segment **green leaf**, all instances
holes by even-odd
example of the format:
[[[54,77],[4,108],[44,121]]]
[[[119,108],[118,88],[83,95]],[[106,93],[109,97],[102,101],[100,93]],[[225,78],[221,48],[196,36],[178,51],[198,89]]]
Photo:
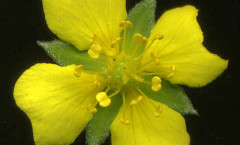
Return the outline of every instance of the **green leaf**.
[[[92,119],[86,128],[86,138],[88,145],[99,145],[103,143],[108,136],[110,132],[110,126],[116,115],[117,115],[118,111],[122,104],[122,97],[121,95],[117,95],[112,98],[112,100],[111,105],[105,108],[100,107],[100,106],[97,107],[98,111],[96,114],[94,114]]]
[[[148,97],[153,99],[154,100],[165,104],[169,107],[180,113],[184,115],[187,114],[194,114],[198,115],[197,111],[194,109],[189,99],[183,89],[176,85],[174,85],[167,81],[163,79],[162,80],[162,88],[161,90],[157,92],[153,92],[151,89],[151,86],[146,84],[141,84],[140,88]],[[151,81],[151,77],[147,78],[148,81]]]
[[[106,66],[106,62],[100,57],[99,59],[95,60],[89,57],[87,53],[87,51],[80,51],[72,45],[67,43],[60,40],[55,40],[53,41],[47,42],[43,42],[37,41],[38,45],[42,47],[53,60],[58,64],[62,66],[68,66],[66,65],[76,64],[76,65],[80,64],[84,65],[84,69],[88,70],[97,71],[103,71]]]
[[[143,0],[134,7],[129,13],[128,18],[133,24],[132,28],[128,28],[127,31],[126,40],[126,44],[127,48],[126,53],[130,53],[134,48],[136,44],[135,43],[132,39],[132,38],[135,33],[139,33],[146,37],[148,37],[150,34],[151,30],[153,27],[155,23],[155,16],[156,4],[156,0]],[[141,47],[138,49],[138,53],[140,53],[143,49],[145,47]]]

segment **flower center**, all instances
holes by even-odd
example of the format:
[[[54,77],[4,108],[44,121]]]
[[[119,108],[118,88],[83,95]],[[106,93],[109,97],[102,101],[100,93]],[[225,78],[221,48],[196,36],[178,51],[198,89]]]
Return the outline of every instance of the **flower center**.
[[[124,29],[122,38],[120,37],[107,44],[104,43],[94,35],[90,41],[92,45],[88,51],[88,55],[93,59],[97,59],[101,56],[108,64],[104,72],[99,73],[106,79],[107,87],[104,92],[99,92],[96,96],[96,100],[95,104],[88,104],[87,109],[91,112],[96,114],[97,110],[94,106],[98,104],[102,107],[108,107],[111,103],[111,98],[121,92],[123,97],[123,104],[125,104],[125,95],[128,91],[133,89],[141,95],[131,101],[130,105],[133,106],[137,104],[146,96],[138,87],[139,83],[145,83],[150,85],[152,91],[156,92],[161,89],[161,80],[158,73],[154,73],[146,72],[144,69],[145,66],[151,63],[155,65],[159,65],[159,59],[157,55],[151,52],[151,60],[143,64],[142,59],[143,55],[149,47],[153,44],[155,40],[161,40],[164,38],[163,35],[157,35],[149,41],[147,47],[145,47],[147,43],[147,38],[138,33],[134,34],[133,40],[136,44],[135,48],[130,49],[131,51],[127,53],[126,50],[130,48],[125,47],[126,41],[126,29],[132,27],[132,23],[129,21],[123,21],[118,25]],[[78,65],[75,70],[75,76],[80,77],[83,70],[83,65]],[[175,73],[175,69],[174,65],[170,65],[170,72],[168,77],[173,77]],[[153,75],[151,82],[144,80],[144,75]],[[161,111],[161,107],[156,107],[156,111],[154,111],[154,116],[158,116]],[[120,119],[123,124],[129,124],[129,120],[123,118]],[[145,48],[141,54],[138,54],[138,49],[144,45]],[[89,73],[97,74],[96,72],[85,71]],[[95,80],[96,85],[100,86],[99,82]]]
[[[111,63],[108,64],[107,71],[106,75],[109,81],[109,86],[110,84],[112,88],[117,88],[130,87],[135,84],[136,84],[136,80],[133,79],[139,78],[138,79],[139,81],[143,80],[138,75],[140,74],[141,76],[141,72],[144,72],[140,70],[141,67],[140,60],[135,58],[125,57],[120,56],[116,58],[113,58]]]

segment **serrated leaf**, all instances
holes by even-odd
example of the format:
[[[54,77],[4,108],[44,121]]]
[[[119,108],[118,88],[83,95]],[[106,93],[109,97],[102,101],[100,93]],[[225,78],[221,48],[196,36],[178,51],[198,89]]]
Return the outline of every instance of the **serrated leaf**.
[[[56,40],[48,42],[43,42],[37,41],[38,45],[42,47],[53,60],[58,64],[62,66],[68,66],[66,65],[76,64],[76,65],[80,64],[84,65],[84,69],[89,70],[97,71],[101,71],[105,69],[106,63],[101,57],[99,59],[95,60],[89,57],[87,53],[87,51],[80,51],[72,45],[68,43],[64,42],[60,40]]]
[[[197,111],[193,107],[191,102],[182,88],[176,85],[174,85],[167,81],[163,79],[162,80],[162,86],[161,90],[157,92],[153,92],[151,89],[151,86],[146,84],[141,84],[140,88],[148,97],[153,99],[154,100],[165,104],[169,107],[180,113],[184,115],[187,114],[194,114],[198,115]],[[151,81],[151,77],[150,77],[146,79],[149,81]]]
[[[122,104],[122,97],[121,95],[117,95],[112,98],[110,106],[103,108],[99,106],[97,106],[98,111],[95,115],[94,113],[92,120],[89,123],[86,128],[86,138],[88,145],[99,145],[103,143],[108,136],[110,132],[110,126],[116,115],[117,115],[118,111]]]
[[[127,29],[126,42],[126,48],[127,46],[126,52],[129,53],[132,51],[136,44],[135,43],[132,39],[133,35],[137,33],[139,33],[144,36],[147,37],[150,35],[151,30],[153,27],[155,23],[155,16],[156,4],[156,0],[143,0],[134,7],[129,13],[128,18],[133,24],[132,28]],[[138,49],[138,53],[140,53],[143,49],[145,47],[141,47]]]

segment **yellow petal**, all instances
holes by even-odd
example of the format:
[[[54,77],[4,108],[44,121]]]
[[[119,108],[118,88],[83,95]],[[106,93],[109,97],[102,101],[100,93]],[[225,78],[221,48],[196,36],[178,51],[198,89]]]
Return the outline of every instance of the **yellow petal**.
[[[126,102],[125,106],[122,106],[117,116],[113,122],[111,126],[111,139],[113,145],[189,145],[190,140],[186,128],[184,118],[178,113],[171,109],[165,105],[154,101],[148,98],[144,97],[135,104],[131,106],[131,100],[136,100],[139,96],[139,94],[135,92],[132,92],[126,95]],[[159,113],[158,117],[155,116]]]
[[[91,118],[93,114],[87,110],[87,106],[94,103],[96,94],[105,86],[100,87],[96,85],[95,81],[99,81],[104,86],[103,78],[96,76],[82,72],[81,77],[76,77],[74,73],[76,66],[74,65],[69,66],[65,67],[61,67],[54,64],[37,64],[32,67],[24,72],[15,85],[14,92],[14,97],[17,104],[28,116],[30,118],[32,125],[34,138],[36,145],[62,145],[71,144],[84,128]]]
[[[199,25],[196,19],[198,10],[192,6],[187,6],[183,7],[170,10],[164,13],[158,21],[156,25],[153,29],[149,40],[153,40],[153,39],[159,35],[164,37],[160,40],[155,40],[154,42],[145,54],[143,60],[143,64],[153,59],[158,59],[159,64],[154,63],[154,61],[144,68],[149,71],[161,73],[161,77],[168,79],[175,84],[182,84],[187,85],[193,87],[197,87],[205,85],[213,80],[223,72],[227,67],[228,61],[222,59],[216,55],[211,53],[202,45],[203,39],[203,35]],[[150,46],[150,41],[149,41],[147,46]],[[170,68],[174,65],[174,69]],[[153,58],[153,56],[157,58]]]
[[[84,50],[89,49],[91,43],[94,41],[102,42],[105,47],[110,47],[111,42],[120,36],[121,27],[120,29],[119,24],[122,20],[125,20],[127,16],[126,9],[126,0],[43,0],[43,5],[45,16],[48,26],[51,30],[54,33],[61,39],[74,45],[80,50]]]

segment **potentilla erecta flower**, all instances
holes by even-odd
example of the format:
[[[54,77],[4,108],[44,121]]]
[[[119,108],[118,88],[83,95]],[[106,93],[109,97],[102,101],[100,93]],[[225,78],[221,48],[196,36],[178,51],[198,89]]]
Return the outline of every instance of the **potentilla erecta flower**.
[[[89,64],[73,64],[66,66],[61,66],[54,64],[40,63],[33,66],[24,72],[16,83],[14,90],[14,97],[18,106],[27,114],[31,121],[33,129],[34,140],[37,145],[64,145],[71,144],[83,130],[94,114],[98,113],[98,106],[105,108],[110,106],[114,97],[121,97],[123,101],[121,106],[110,126],[112,145],[190,145],[190,139],[186,129],[184,118],[175,110],[166,104],[149,98],[149,93],[145,92],[140,86],[144,84],[151,89],[151,93],[156,93],[160,92],[164,86],[163,81],[168,81],[174,84],[186,85],[192,87],[201,87],[211,82],[227,68],[228,61],[222,59],[216,55],[209,52],[203,45],[203,35],[199,25],[196,19],[198,11],[195,7],[189,5],[173,9],[164,13],[156,23],[149,36],[145,36],[139,32],[134,33],[129,40],[128,31],[133,29],[137,29],[138,24],[134,24],[127,19],[126,4],[126,0],[43,0],[43,5],[46,21],[51,31],[57,35],[60,39],[73,45],[80,51],[87,54],[90,58],[97,61],[101,59],[106,64],[101,66],[101,71],[85,69]],[[97,63],[90,65],[99,67]],[[156,1],[151,0],[152,3]]]

